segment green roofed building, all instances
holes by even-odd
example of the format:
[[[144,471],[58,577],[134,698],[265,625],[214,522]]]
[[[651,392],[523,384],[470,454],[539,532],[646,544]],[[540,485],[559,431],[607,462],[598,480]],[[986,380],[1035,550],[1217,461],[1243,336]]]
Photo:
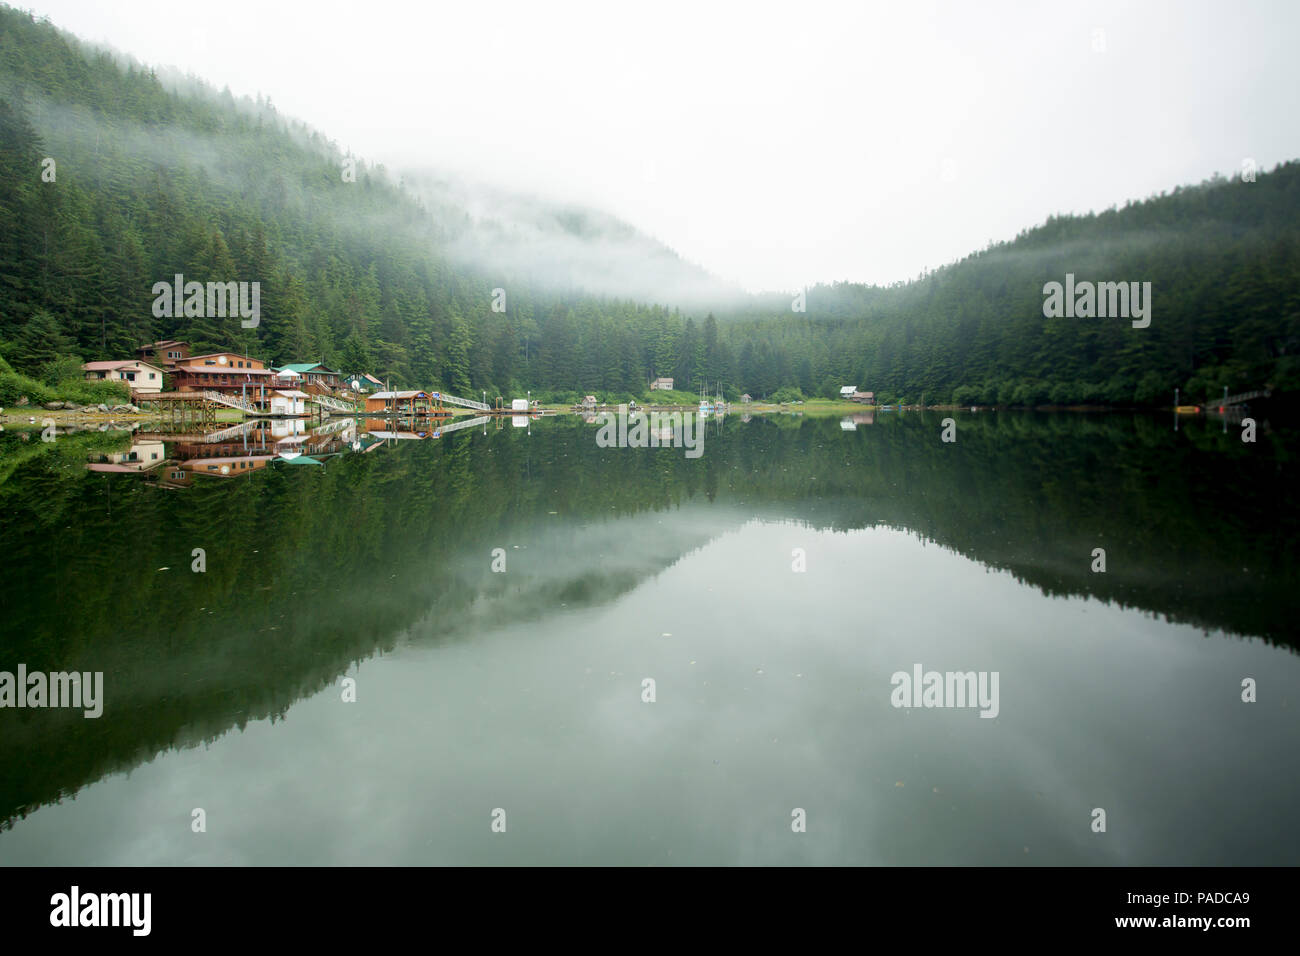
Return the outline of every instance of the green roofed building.
[[[279,374],[292,373],[296,383],[299,387],[314,386],[327,390],[334,390],[341,386],[340,373],[325,366],[321,363],[291,363],[274,369]]]

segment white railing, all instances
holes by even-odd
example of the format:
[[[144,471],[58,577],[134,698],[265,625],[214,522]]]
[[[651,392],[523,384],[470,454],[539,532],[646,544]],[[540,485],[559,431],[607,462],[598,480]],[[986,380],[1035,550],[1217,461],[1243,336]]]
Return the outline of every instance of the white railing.
[[[338,399],[328,396],[316,394],[308,394],[308,400],[329,409],[353,414],[359,411],[358,407]]]
[[[255,412],[260,411],[255,404],[237,396],[224,394],[216,391],[206,390],[199,393],[207,400],[248,412]]]
[[[355,426],[355,422],[347,419],[337,419],[316,427],[312,429],[312,434],[320,436],[331,435],[343,432],[347,432]]]
[[[434,391],[429,393],[431,399],[439,400],[447,404],[451,404],[482,411],[491,411],[490,406],[485,403]]]
[[[254,429],[259,425],[256,421],[246,421],[233,426],[204,434],[200,440],[203,443],[214,443],[237,437]]]
[[[479,416],[479,417],[451,423],[433,430],[432,437],[437,438],[448,433],[459,430],[478,426],[490,421],[490,416]]]

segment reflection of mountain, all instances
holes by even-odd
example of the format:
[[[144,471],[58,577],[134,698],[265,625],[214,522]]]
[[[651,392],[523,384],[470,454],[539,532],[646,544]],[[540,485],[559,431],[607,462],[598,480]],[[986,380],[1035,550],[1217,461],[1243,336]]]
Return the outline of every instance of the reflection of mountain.
[[[1297,481],[1282,435],[1265,431],[1256,447],[1202,425],[1174,434],[1163,419],[1012,415],[961,416],[955,445],[939,441],[940,416],[910,413],[845,433],[837,420],[770,418],[710,425],[702,458],[687,460],[679,450],[597,448],[594,428],[574,418],[421,442],[401,442],[331,458],[326,468],[292,468],[276,461],[239,481],[195,481],[184,494],[172,494],[137,476],[86,472],[54,445],[28,455],[0,487],[6,572],[0,590],[6,612],[0,668],[104,670],[108,707],[97,722],[54,711],[6,711],[0,745],[0,813],[10,818],[171,748],[210,740],[251,719],[279,718],[294,701],[331,684],[353,663],[404,640],[455,639],[497,625],[611,601],[728,529],[753,518],[796,519],[818,528],[851,529],[881,524],[904,528],[1055,594],[1086,594],[1187,622],[1295,646]],[[1089,571],[1094,547],[1107,548],[1107,574]],[[206,550],[206,573],[190,572],[193,548]],[[508,573],[490,572],[495,547],[506,552]],[[129,452],[138,437],[120,436],[116,452]],[[6,433],[0,461],[20,444]],[[276,444],[273,436],[249,437],[253,445]]]

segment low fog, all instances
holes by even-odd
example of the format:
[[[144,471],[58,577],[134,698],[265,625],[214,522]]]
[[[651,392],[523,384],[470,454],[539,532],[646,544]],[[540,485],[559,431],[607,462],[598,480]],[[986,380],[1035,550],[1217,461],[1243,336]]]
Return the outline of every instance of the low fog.
[[[1300,155],[1300,64],[1292,49],[1300,7],[1286,0],[1027,3],[1005,0],[985,4],[812,2],[795,7],[745,3],[430,3],[376,0],[366,5],[230,0],[219,7],[148,0],[31,0],[37,13],[91,41],[105,41],[151,64],[175,67],[240,95],[263,96],[370,163],[480,182],[566,208],[574,204],[605,211],[713,274],[751,290],[786,290],[840,280],[887,284],[916,276],[1057,214],[1096,210],[1238,170],[1248,157],[1265,168]],[[564,273],[573,253],[553,254],[545,242],[539,268]],[[589,270],[617,276],[628,258],[620,252]],[[513,261],[518,238],[491,252]]]

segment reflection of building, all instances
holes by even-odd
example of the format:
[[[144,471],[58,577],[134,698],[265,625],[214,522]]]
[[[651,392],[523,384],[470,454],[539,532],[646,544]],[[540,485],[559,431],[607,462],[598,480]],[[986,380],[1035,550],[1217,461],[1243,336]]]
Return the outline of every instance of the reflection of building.
[[[163,389],[163,368],[141,361],[101,361],[84,363],[81,367],[86,381],[120,381],[128,385],[133,394],[146,395],[160,393]]]
[[[157,483],[160,487],[175,489],[190,487],[193,483],[193,475],[181,468],[179,464],[168,464],[157,476]]]
[[[88,470],[97,472],[120,473],[144,473],[164,463],[166,459],[165,446],[161,440],[151,439],[139,439],[134,441],[127,451],[101,455],[101,460],[87,465]]]
[[[178,464],[181,469],[192,474],[201,474],[219,477],[236,477],[265,467],[272,460],[273,456],[257,456],[251,455],[239,457],[222,457],[189,459]]]
[[[207,475],[219,477],[234,477],[264,468],[279,452],[269,440],[269,429],[257,427],[218,441],[205,440],[203,436],[195,436],[191,439],[179,441],[171,446],[171,457],[175,463],[175,468],[169,467],[168,471],[180,470],[189,475]]]
[[[267,423],[269,427],[269,434],[272,439],[278,442],[290,437],[305,437],[307,433],[307,423],[301,420],[293,419],[274,420]]]
[[[378,419],[366,421],[366,429],[373,438],[384,440],[390,439],[407,440],[417,440],[424,439],[429,436],[429,432],[423,429],[401,430],[401,424],[387,420]]]
[[[204,436],[182,436],[172,445],[170,457],[182,465],[209,460],[260,459],[269,460],[279,453],[270,439],[270,433],[263,429],[256,429],[219,441],[205,440]]]

